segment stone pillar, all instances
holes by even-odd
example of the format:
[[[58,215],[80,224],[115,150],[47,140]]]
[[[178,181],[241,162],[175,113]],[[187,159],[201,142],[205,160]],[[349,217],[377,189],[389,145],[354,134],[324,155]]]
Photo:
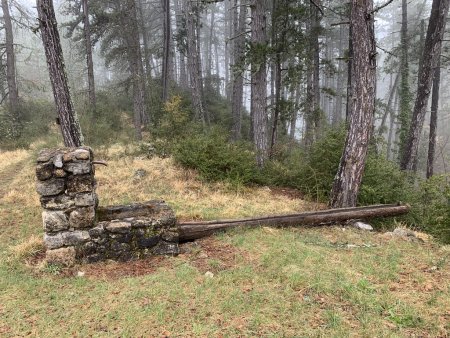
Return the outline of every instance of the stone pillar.
[[[151,201],[120,206],[98,207],[98,200],[95,192],[96,182],[94,177],[93,154],[92,150],[86,146],[80,148],[46,149],[41,151],[37,159],[36,174],[38,180],[37,187],[43,212],[44,239],[47,249],[46,258],[47,262],[65,265],[71,265],[78,261],[93,262],[109,259],[124,261],[154,255],[178,255],[178,244],[179,238],[175,215],[172,209],[163,201]]]
[[[75,261],[78,248],[88,242],[90,238],[88,230],[95,225],[95,212],[98,201],[95,191],[95,185],[93,159],[93,151],[87,147],[73,149],[68,148],[60,149],[45,149],[40,152],[37,159],[36,174],[38,181],[36,187],[43,210],[42,214],[44,230],[44,241],[47,248],[47,261],[57,261],[62,259],[67,263],[71,260]]]

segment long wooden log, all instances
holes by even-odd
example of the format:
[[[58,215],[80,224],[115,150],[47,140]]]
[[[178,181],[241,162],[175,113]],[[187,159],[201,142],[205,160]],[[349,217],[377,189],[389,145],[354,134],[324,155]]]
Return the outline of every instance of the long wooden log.
[[[316,225],[322,225],[351,220],[402,215],[408,213],[410,209],[410,205],[393,204],[389,205],[379,205],[360,207],[333,209],[294,214],[280,215],[251,218],[228,220],[220,220],[196,222],[182,222],[178,223],[179,234],[181,241],[193,240],[208,236],[218,231],[229,229],[240,226],[250,227],[263,226]]]

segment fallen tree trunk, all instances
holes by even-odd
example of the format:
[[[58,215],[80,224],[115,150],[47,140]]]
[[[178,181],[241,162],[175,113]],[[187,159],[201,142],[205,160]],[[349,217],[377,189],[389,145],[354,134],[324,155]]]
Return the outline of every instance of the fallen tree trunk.
[[[380,205],[334,209],[294,214],[270,216],[231,220],[222,220],[195,222],[182,222],[178,223],[180,241],[193,240],[208,236],[216,232],[229,229],[240,226],[250,227],[265,226],[314,225],[325,225],[343,221],[381,217],[395,216],[408,213],[410,209],[409,205],[392,204],[390,205]]]

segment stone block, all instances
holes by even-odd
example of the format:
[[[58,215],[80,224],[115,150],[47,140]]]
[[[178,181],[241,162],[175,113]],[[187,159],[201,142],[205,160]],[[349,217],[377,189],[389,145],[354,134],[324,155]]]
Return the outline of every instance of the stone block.
[[[104,225],[99,223],[97,226],[88,230],[89,234],[92,239],[97,239],[101,238],[105,236],[105,232]],[[105,223],[104,221],[103,223]]]
[[[77,246],[82,244],[85,243],[90,240],[90,237],[88,231],[82,231],[76,230],[78,231],[68,231],[61,233],[62,238],[65,246]]]
[[[53,173],[54,176],[59,178],[63,178],[67,176],[67,173],[62,169],[55,169]]]
[[[76,149],[73,153],[74,157],[79,160],[89,160],[90,158],[90,151],[85,149]]]
[[[70,214],[69,220],[70,228],[76,229],[85,228],[89,228],[93,226],[95,219],[95,208],[93,207],[81,207],[83,208],[78,208],[72,211]]]
[[[40,198],[41,206],[46,209],[53,210],[63,210],[71,208],[75,206],[75,202],[73,198],[69,196],[65,195],[56,195],[58,196],[46,197],[44,196]]]
[[[82,175],[91,173],[92,166],[90,162],[86,161],[82,161],[84,162],[71,162],[67,163],[64,165],[64,169],[68,172],[72,173],[74,175]]]
[[[49,249],[56,249],[60,248],[64,246],[64,240],[62,234],[63,233],[58,233],[54,235],[44,234],[44,242],[48,250]]]
[[[105,226],[106,230],[107,230],[112,233],[120,233],[124,234],[125,233],[129,233],[131,229],[131,223],[127,222],[114,221]]]
[[[66,214],[62,211],[52,211],[44,210],[42,213],[43,222],[44,230],[48,232],[55,232],[68,229],[69,227],[69,221]]]
[[[50,179],[45,181],[41,181],[37,182],[36,189],[38,193],[42,196],[52,196],[57,195],[61,193],[65,190],[65,179],[55,178],[54,179]]]
[[[47,250],[45,259],[47,263],[52,264],[60,265],[66,267],[70,267],[75,265],[76,261],[76,251],[74,247],[65,247],[67,248],[62,248],[50,250]]]
[[[57,153],[53,158],[53,163],[55,167],[60,169],[63,168],[63,153]]]
[[[152,249],[152,253],[156,255],[169,255],[173,256],[179,254],[179,247],[177,243],[171,243],[163,241],[160,241],[157,245],[157,246]]]
[[[174,242],[178,243],[179,241],[179,233],[176,231],[163,231],[161,234],[161,238],[166,241],[169,242]]]
[[[39,153],[37,159],[37,161],[38,163],[43,162],[47,162],[51,160],[54,156],[54,155],[58,153],[60,151],[57,149],[42,149]]]
[[[78,193],[90,192],[94,190],[94,181],[93,176],[88,174],[89,175],[82,175],[70,176],[67,181],[67,192],[75,194]]]
[[[53,174],[53,164],[50,162],[44,162],[46,163],[41,163],[36,166],[36,175],[37,179],[43,181],[47,180],[51,178]]]
[[[154,236],[152,237],[144,237],[138,238],[137,243],[138,247],[141,249],[150,248],[154,247],[158,244],[160,240],[160,236]]]
[[[95,193],[80,193],[75,196],[75,205],[79,207],[95,206],[97,201]]]

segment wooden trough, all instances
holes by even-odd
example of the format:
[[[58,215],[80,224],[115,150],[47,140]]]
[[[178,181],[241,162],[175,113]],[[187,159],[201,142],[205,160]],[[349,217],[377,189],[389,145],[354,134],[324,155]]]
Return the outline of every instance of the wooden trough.
[[[229,220],[221,220],[193,222],[181,222],[177,223],[180,241],[186,241],[193,240],[208,236],[216,232],[238,227],[277,226],[303,226],[324,225],[352,220],[366,219],[380,217],[396,216],[408,213],[410,209],[410,205],[394,204],[387,205],[379,205],[325,210],[291,214]]]

